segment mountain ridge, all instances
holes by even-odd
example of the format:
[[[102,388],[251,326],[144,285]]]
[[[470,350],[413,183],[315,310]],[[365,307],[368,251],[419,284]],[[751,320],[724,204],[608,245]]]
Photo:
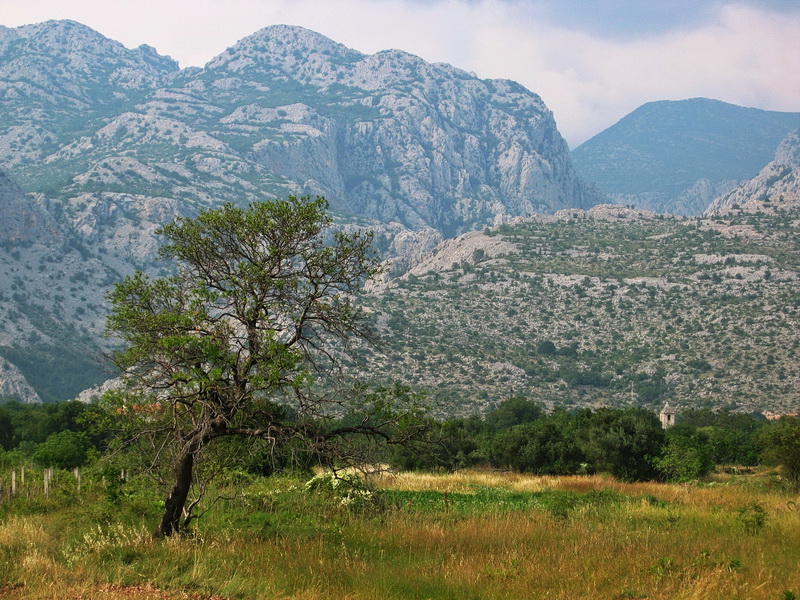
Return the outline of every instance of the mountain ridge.
[[[365,55],[306,29],[290,26],[269,26],[239,41],[202,68],[183,69],[148,46],[131,50],[74,21],[51,22],[0,31],[0,159],[0,170],[16,183],[8,203],[57,226],[49,238],[17,224],[18,235],[7,232],[0,253],[0,293],[11,300],[0,306],[0,356],[17,366],[45,401],[71,396],[78,385],[71,374],[86,372],[85,385],[104,375],[92,358],[110,349],[110,341],[102,338],[106,288],[136,268],[161,275],[154,230],[177,216],[191,216],[226,201],[238,204],[293,194],[326,195],[338,227],[367,226],[377,233],[381,251],[394,255],[398,272],[444,237],[541,211],[592,205],[603,197],[576,177],[566,145],[540,96],[508,80],[482,80],[450,65],[434,64],[396,49]]]
[[[594,182],[617,203],[634,205],[664,213],[694,215],[702,213],[715,197],[728,192],[744,180],[751,178],[772,159],[775,148],[788,132],[800,125],[800,113],[787,113],[742,107],[704,97],[677,101],[657,101],[644,104],[613,125],[573,150],[572,154],[576,169],[584,179]]]

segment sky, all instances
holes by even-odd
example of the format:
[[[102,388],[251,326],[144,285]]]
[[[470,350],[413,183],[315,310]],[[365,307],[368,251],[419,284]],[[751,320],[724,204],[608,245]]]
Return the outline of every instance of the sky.
[[[181,67],[201,66],[240,39],[270,25],[282,23],[306,27],[365,54],[391,48],[406,50],[430,62],[446,62],[484,78],[510,78],[539,94],[554,113],[559,129],[573,148],[648,101],[705,97],[767,110],[800,111],[800,0],[232,0],[0,0],[0,24],[11,27],[54,19],[74,19],[131,48],[145,43],[179,61]]]

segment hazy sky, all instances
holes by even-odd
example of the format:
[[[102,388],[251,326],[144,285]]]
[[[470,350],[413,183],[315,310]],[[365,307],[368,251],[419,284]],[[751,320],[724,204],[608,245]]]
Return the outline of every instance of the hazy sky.
[[[0,0],[0,25],[12,26],[64,18],[74,19],[131,48],[146,43],[179,61],[182,67],[201,65],[239,40],[265,26],[282,23],[305,26],[366,54],[389,48],[400,48],[432,62],[447,62],[485,78],[513,78],[541,96],[554,113],[560,130],[573,148],[645,102],[654,100],[708,97],[762,109],[800,111],[800,0],[403,0]]]

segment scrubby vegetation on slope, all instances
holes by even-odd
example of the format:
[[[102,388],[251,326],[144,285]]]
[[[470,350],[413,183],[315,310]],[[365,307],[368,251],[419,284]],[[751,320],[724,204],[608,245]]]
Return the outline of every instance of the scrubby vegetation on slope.
[[[746,215],[709,219],[685,219],[649,216],[635,211],[622,211],[607,219],[585,218],[581,211],[573,218],[506,225],[440,248],[440,253],[365,300],[373,315],[381,353],[364,349],[365,372],[423,388],[442,403],[443,411],[467,415],[516,394],[554,406],[662,405],[665,400],[682,407],[727,407],[742,410],[790,410],[800,402],[800,248],[796,239],[797,219],[791,215]]]

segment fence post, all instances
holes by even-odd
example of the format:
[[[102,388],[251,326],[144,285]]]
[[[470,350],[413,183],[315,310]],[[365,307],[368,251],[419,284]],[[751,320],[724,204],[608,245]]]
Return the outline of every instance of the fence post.
[[[11,496],[13,497],[16,493],[16,470],[14,469],[11,474]]]
[[[81,475],[79,467],[75,467],[74,472],[77,482],[77,493],[80,493],[81,489]]]

